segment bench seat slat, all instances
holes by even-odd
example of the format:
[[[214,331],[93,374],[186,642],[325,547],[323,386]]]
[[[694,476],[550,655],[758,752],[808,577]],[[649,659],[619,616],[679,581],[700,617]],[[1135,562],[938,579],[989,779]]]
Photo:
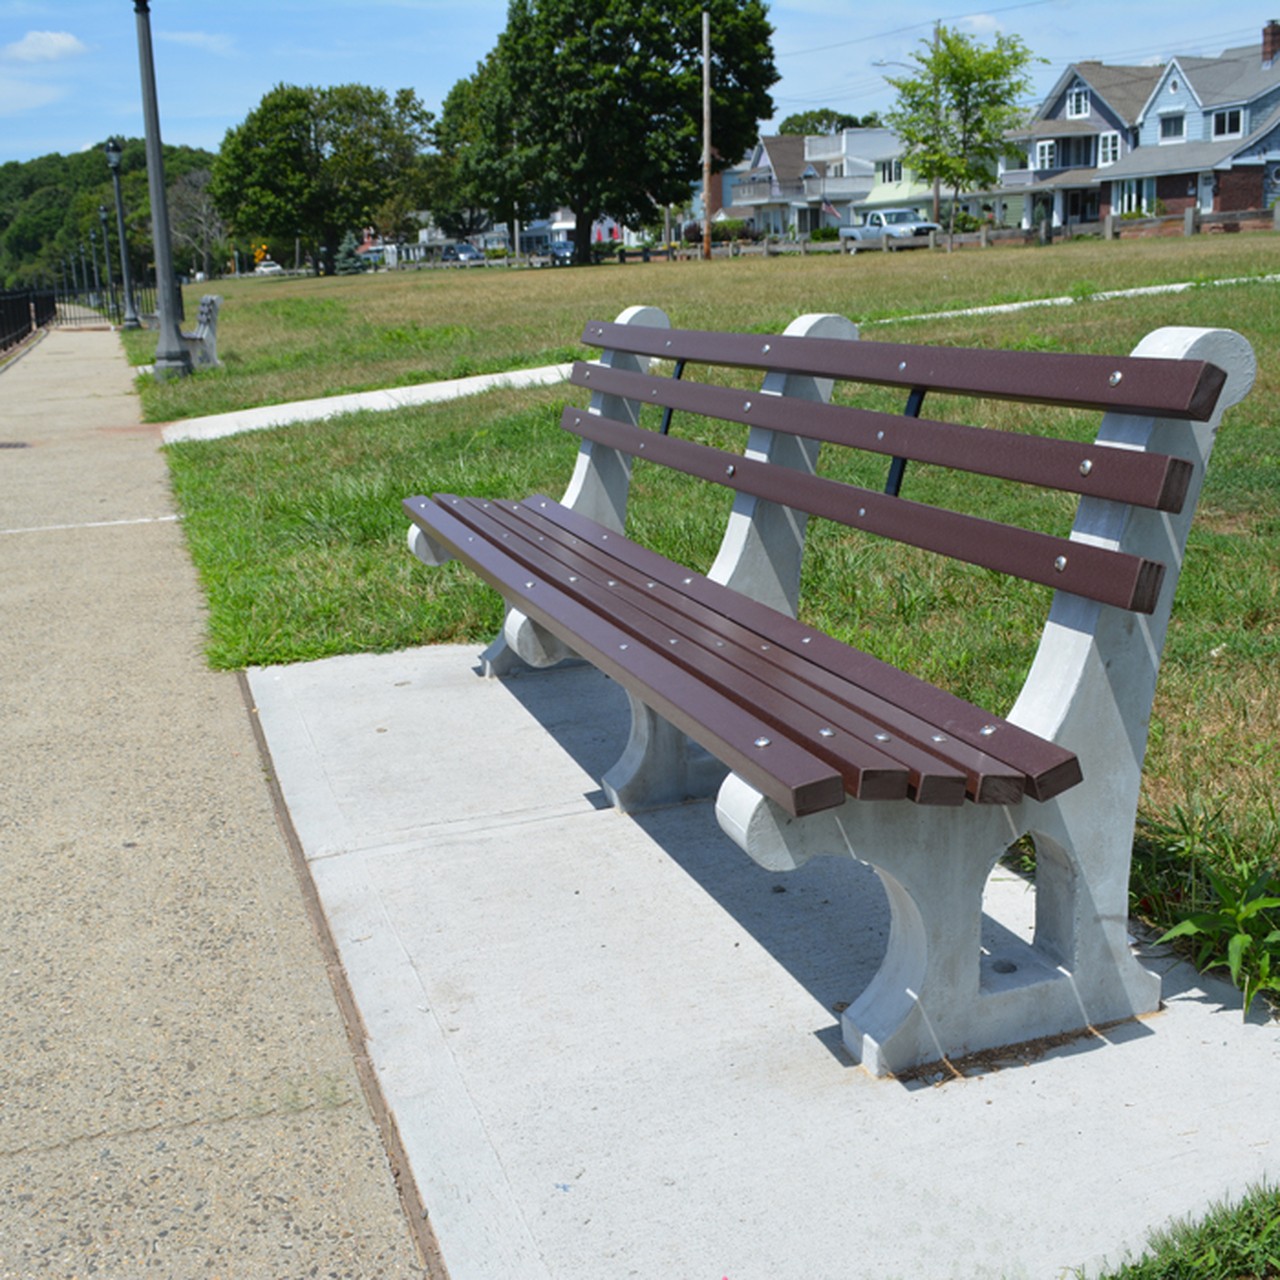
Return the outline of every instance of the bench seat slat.
[[[789,433],[800,437],[1082,495],[1120,501],[1171,512],[1181,511],[1192,471],[1189,461],[1159,454],[971,426],[916,417],[906,422],[900,415],[820,402],[799,402],[790,398],[636,373],[578,361],[573,368],[570,382],[593,391],[617,395],[637,402]]]
[[[696,363],[785,371],[821,377],[998,399],[1202,421],[1210,418],[1227,377],[1221,369],[1204,361],[938,347],[827,338],[669,330],[593,321],[587,323],[581,340],[587,345],[666,359],[682,359]]]
[[[438,496],[465,522],[490,539],[503,538],[502,546],[532,570],[538,570],[571,594],[598,601],[611,618],[639,637],[655,637],[659,646],[678,640],[667,651],[673,660],[716,685],[726,695],[763,711],[777,704],[773,726],[842,768],[849,794],[870,799],[865,769],[882,768],[885,757],[906,771],[911,799],[923,804],[960,804],[970,787],[967,772],[950,754],[928,741],[928,726],[917,726],[916,741],[899,730],[900,712],[875,721],[866,715],[855,690],[784,651],[761,641],[758,635],[639,572],[627,559],[630,540],[613,538],[609,554],[567,533],[522,504],[490,503],[480,511],[475,500]],[[1015,803],[1023,795],[1026,779],[989,758],[974,782],[974,797],[986,802]]]
[[[569,644],[611,678],[634,690],[659,714],[796,817],[840,805],[846,796],[840,773],[812,753],[784,738],[770,742],[767,752],[753,746],[767,728],[761,720],[672,663],[667,656],[633,640],[630,634],[573,598],[537,578],[498,547],[475,535],[445,507],[420,495],[406,500],[404,506],[414,523],[456,555],[508,600],[516,602],[523,612]]]
[[[821,732],[834,721],[852,721],[852,716],[816,709],[795,698],[778,682],[733,664],[728,654],[715,648],[715,637],[652,606],[636,589],[585,560],[569,565],[556,554],[557,549],[521,518],[519,505],[438,494],[435,498],[474,533],[520,563],[542,585],[548,584],[601,616],[675,665],[711,686],[723,697],[748,709],[766,724],[771,747],[779,733],[840,771],[846,793],[862,799],[901,799],[908,795],[909,768],[891,748],[875,743],[870,731],[861,739],[852,731],[827,738]],[[913,761],[931,772],[916,799],[926,803],[961,803],[964,798],[964,776],[935,757],[926,761],[914,752]]]
[[[1155,608],[1164,567],[1158,562],[873,492],[650,431],[570,407],[564,410],[561,424],[566,430],[638,458],[645,458],[719,484],[910,545],[1132,611],[1148,613]]]
[[[693,588],[701,576],[674,564],[679,577],[674,585],[659,581],[635,563],[636,544],[613,536],[607,543],[584,539],[548,519],[545,510],[526,504],[499,504],[499,520],[516,528],[517,521],[537,557],[555,557],[567,575],[593,575],[650,615],[664,631],[688,638],[809,708],[835,728],[899,760],[909,769],[912,798],[921,803],[958,803],[965,795],[979,803],[1017,803],[1028,785],[1025,775],[991,756],[939,732],[938,728],[785,647],[765,640],[733,614],[727,614],[699,599]]]
[[[628,543],[628,556],[644,573],[674,588],[683,588],[690,597],[727,616],[735,617],[763,638],[825,668],[846,681],[932,725],[950,737],[1013,768],[1027,778],[1027,794],[1038,800],[1047,800],[1082,781],[1078,758],[1071,752],[996,715],[738,593],[703,576],[695,574],[636,543]],[[601,526],[544,495],[532,495],[524,503],[583,541],[599,541],[607,532]]]

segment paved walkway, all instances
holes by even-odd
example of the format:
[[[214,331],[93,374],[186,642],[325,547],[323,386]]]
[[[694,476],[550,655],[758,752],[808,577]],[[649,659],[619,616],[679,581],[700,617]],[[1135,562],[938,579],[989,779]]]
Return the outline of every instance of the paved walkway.
[[[757,869],[723,838],[705,804],[628,818],[603,807],[597,779],[626,741],[625,707],[615,687],[584,666],[502,683],[477,678],[472,648],[440,647],[250,671],[250,716],[235,678],[210,674],[200,662],[201,603],[173,516],[155,429],[139,427],[122,358],[109,336],[56,334],[0,378],[0,443],[28,446],[0,451],[0,749],[6,764],[0,836],[0,1276],[418,1276],[416,1187],[453,1280],[890,1280],[895,1276],[1049,1280],[1141,1251],[1150,1230],[1280,1174],[1280,1028],[1257,1017],[1242,1023],[1236,993],[1155,952],[1167,1007],[1157,1016],[968,1078],[906,1085],[859,1072],[840,1047],[836,1008],[855,996],[882,954],[886,908],[875,878],[849,859],[819,859],[785,877]],[[983,905],[1009,930],[1029,929],[1031,896],[1016,877],[996,875]],[[277,829],[263,758],[287,805],[286,841]],[[393,1166],[410,1194],[408,1215],[397,1200]]]
[[[55,331],[0,375],[0,993],[0,1277],[218,1277],[235,1280],[318,1275],[386,1280],[427,1274],[361,1079],[299,875],[279,824],[237,677],[209,672],[201,658],[203,603],[172,505],[157,427],[141,425],[130,373],[114,334]]]

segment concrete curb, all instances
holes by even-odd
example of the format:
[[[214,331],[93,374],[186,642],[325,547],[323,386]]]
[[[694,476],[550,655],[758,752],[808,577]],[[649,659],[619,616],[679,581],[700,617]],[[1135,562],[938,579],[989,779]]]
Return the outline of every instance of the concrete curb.
[[[164,427],[162,436],[166,444],[197,440],[209,440],[301,422],[316,421],[359,411],[383,411],[451,400],[503,387],[518,388],[553,384],[567,379],[571,366],[564,364],[492,375],[483,375],[379,391],[351,394],[250,409],[231,413],[184,420]]]

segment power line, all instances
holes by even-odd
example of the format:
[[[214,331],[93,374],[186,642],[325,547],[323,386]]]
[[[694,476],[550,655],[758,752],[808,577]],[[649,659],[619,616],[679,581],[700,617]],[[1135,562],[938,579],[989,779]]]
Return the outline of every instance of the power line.
[[[900,35],[923,29],[931,29],[937,24],[932,20],[845,41],[825,44],[821,46],[802,50],[778,52],[778,57],[797,57],[815,53],[823,53],[835,49],[874,42],[893,36]],[[1022,0],[1022,2],[997,9],[984,10],[979,13],[968,13],[949,16],[936,21],[957,22],[980,16],[985,17],[1027,8],[1042,6],[1054,0]]]

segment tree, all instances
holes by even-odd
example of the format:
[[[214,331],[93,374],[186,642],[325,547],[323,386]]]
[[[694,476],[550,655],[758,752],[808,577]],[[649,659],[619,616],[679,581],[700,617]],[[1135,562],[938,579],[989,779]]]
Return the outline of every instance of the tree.
[[[773,114],[768,90],[777,79],[764,0],[685,0],[660,4],[643,0],[510,0],[507,25],[494,52],[484,122],[484,148],[490,159],[506,157],[508,182],[539,208],[567,205],[575,214],[577,261],[590,262],[590,228],[601,214],[640,224],[655,219],[660,206],[684,201],[699,171],[702,149],[702,9],[709,10],[711,27],[713,168],[721,169],[742,155],[755,141],[757,121]],[[491,109],[499,101],[510,107],[505,115]]]
[[[834,135],[846,129],[880,127],[880,118],[876,112],[863,117],[841,113],[829,108],[820,108],[790,115],[784,119],[778,127],[778,133],[784,135]]]
[[[1009,148],[1004,135],[1021,120],[1019,102],[1030,90],[1029,64],[1035,60],[1019,36],[1000,36],[988,47],[955,30],[939,25],[932,40],[921,41],[924,49],[911,54],[919,69],[915,75],[887,80],[899,92],[897,101],[886,122],[905,143],[904,161],[924,180],[940,182],[953,192],[949,231],[954,234],[956,206],[961,191],[978,189],[994,181],[998,161]]]
[[[367,265],[359,253],[355,233],[349,230],[344,235],[338,249],[335,261],[336,274],[343,275],[359,274],[365,271]]]
[[[226,239],[226,227],[209,194],[210,172],[206,169],[191,171],[172,184],[167,194],[172,238],[175,246],[187,249],[199,260],[198,270],[207,278],[212,275],[213,248]]]
[[[281,85],[270,91],[244,122],[227,133],[213,170],[210,190],[220,211],[231,221],[237,233],[293,243],[296,237],[306,245],[319,269],[321,258],[330,272],[342,232],[373,223],[375,212],[400,192],[420,181],[422,153],[428,142],[432,118],[412,91],[400,89],[392,100],[384,90],[353,84],[320,89]]]

